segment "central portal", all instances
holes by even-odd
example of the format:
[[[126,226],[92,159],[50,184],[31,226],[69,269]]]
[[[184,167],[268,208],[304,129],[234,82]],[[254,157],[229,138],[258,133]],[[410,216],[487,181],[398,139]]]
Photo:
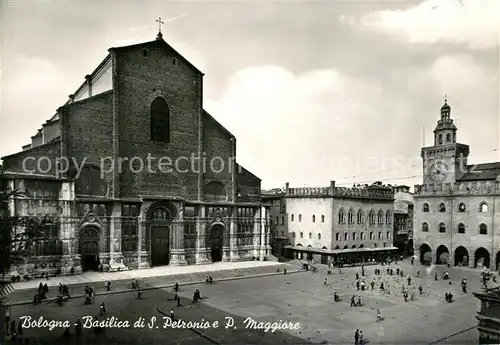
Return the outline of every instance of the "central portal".
[[[224,230],[223,226],[219,225],[214,225],[211,231],[210,242],[211,254],[212,262],[218,262],[222,261],[223,251],[223,234]]]
[[[152,266],[163,266],[169,264],[170,254],[170,243],[169,239],[170,235],[170,228],[167,226],[152,226],[151,231],[151,260]]]
[[[82,261],[82,267],[83,271],[88,271],[90,270],[97,271],[99,266],[99,255],[98,257],[99,249],[99,230],[94,227],[88,227],[83,229],[80,237],[80,241],[81,245],[80,250]]]

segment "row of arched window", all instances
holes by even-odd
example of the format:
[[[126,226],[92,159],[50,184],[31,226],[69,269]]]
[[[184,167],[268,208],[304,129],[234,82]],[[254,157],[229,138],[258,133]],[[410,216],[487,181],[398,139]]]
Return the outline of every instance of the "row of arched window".
[[[346,224],[346,219],[348,224],[355,224],[356,221],[358,225],[364,223],[364,214],[362,210],[358,210],[356,214],[352,208],[347,214],[347,220],[345,210],[341,208],[338,215],[338,224]],[[374,210],[370,210],[368,217],[369,224],[375,224],[377,220],[378,224],[384,224],[384,213],[380,210],[377,215],[377,219],[376,219]],[[385,224],[392,224],[392,213],[388,210],[385,214]]]
[[[486,224],[482,223],[481,223],[478,228],[478,233],[481,235],[487,235],[488,233],[488,229]],[[462,223],[458,223],[457,226],[457,232],[460,234],[465,234],[466,230],[465,225]],[[438,232],[441,233],[446,233],[446,225],[443,223],[439,223],[438,226]],[[423,222],[425,223],[422,223],[422,232],[429,232],[429,225],[427,222]]]
[[[359,238],[358,237],[356,232],[353,232],[352,235],[351,240],[355,241],[359,239],[360,240],[364,240],[365,238],[365,233],[361,231]],[[375,235],[374,231],[369,233],[369,237],[370,241],[375,239]],[[336,233],[336,242],[341,241],[341,235],[340,233]],[[349,241],[349,233],[345,232],[347,233],[344,233],[344,241]],[[390,239],[391,237],[391,232],[387,230],[386,235],[386,239]],[[383,234],[382,232],[378,232],[378,239],[384,239]]]
[[[291,214],[290,218],[293,223],[295,219],[295,218],[294,214]],[[298,217],[298,222],[301,222],[302,220],[302,214],[299,214]],[[312,215],[312,222],[316,222],[316,215]],[[325,216],[323,215],[321,215],[321,221],[323,224],[325,220]]]
[[[312,239],[313,236],[311,232],[310,231],[308,235],[309,239]],[[318,233],[317,235],[317,239],[320,240],[321,240],[321,233]],[[303,239],[304,237],[304,233],[302,232],[300,232],[300,238]],[[296,238],[296,233],[294,232],[292,232],[292,237],[295,238]]]
[[[488,205],[486,202],[482,202],[479,204],[478,211],[480,213],[487,213],[488,211]],[[457,206],[457,211],[461,213],[466,212],[466,207],[464,203],[460,202]],[[443,202],[439,204],[438,208],[438,212],[442,213],[447,211],[446,210],[447,208],[445,203]],[[422,208],[422,212],[426,213],[430,212],[430,207],[428,203],[423,203]]]

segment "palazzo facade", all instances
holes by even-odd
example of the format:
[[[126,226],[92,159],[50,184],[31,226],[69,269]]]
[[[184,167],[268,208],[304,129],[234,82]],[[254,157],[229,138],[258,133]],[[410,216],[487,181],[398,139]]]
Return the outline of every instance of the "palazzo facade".
[[[203,74],[169,45],[159,32],[156,40],[126,47],[110,48],[106,57],[93,73],[85,77],[85,81],[31,139],[21,152],[2,158],[6,177],[11,188],[24,192],[10,200],[11,215],[51,218],[35,243],[32,255],[23,266],[13,267],[11,274],[74,274],[86,270],[117,270],[167,265],[205,264],[218,261],[273,260],[269,243],[269,209],[261,200],[261,180],[236,162],[236,138],[202,108]]]
[[[476,164],[468,164],[469,146],[457,142],[457,128],[450,117],[451,107],[445,102],[441,109],[441,115],[434,132],[434,145],[422,148],[421,153],[423,160],[423,184],[415,186],[414,201],[414,243],[415,253],[420,253],[420,260],[428,264],[435,263],[475,267],[487,267],[498,270],[500,266],[500,230],[498,217],[500,208],[500,162]]]

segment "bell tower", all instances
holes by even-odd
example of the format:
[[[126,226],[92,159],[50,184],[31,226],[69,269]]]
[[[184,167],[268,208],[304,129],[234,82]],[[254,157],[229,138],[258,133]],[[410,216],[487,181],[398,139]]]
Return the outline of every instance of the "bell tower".
[[[440,117],[434,130],[434,142],[433,146],[422,148],[421,154],[423,161],[423,184],[446,183],[454,183],[467,169],[467,160],[469,153],[469,146],[463,144],[457,143],[457,128],[451,118],[451,108],[446,97],[444,104],[440,110]]]

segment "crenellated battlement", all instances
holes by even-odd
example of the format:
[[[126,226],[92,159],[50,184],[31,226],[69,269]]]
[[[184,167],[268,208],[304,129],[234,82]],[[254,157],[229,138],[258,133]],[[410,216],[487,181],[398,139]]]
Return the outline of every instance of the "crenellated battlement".
[[[298,188],[289,188],[286,192],[286,196],[288,197],[292,196],[291,197],[295,196],[298,197],[331,197],[332,195],[330,187],[300,187]]]
[[[453,194],[460,195],[483,194],[500,194],[500,181],[466,181],[451,183],[441,183],[429,184],[415,185],[414,192],[414,196],[422,196],[438,194]]]
[[[335,181],[331,181],[330,187],[309,187],[289,188],[289,183],[286,184],[285,193],[285,197],[298,198],[357,198],[366,199],[389,200],[394,200],[394,192],[392,187],[380,184],[366,185],[356,185],[351,188],[345,187],[335,187]]]

